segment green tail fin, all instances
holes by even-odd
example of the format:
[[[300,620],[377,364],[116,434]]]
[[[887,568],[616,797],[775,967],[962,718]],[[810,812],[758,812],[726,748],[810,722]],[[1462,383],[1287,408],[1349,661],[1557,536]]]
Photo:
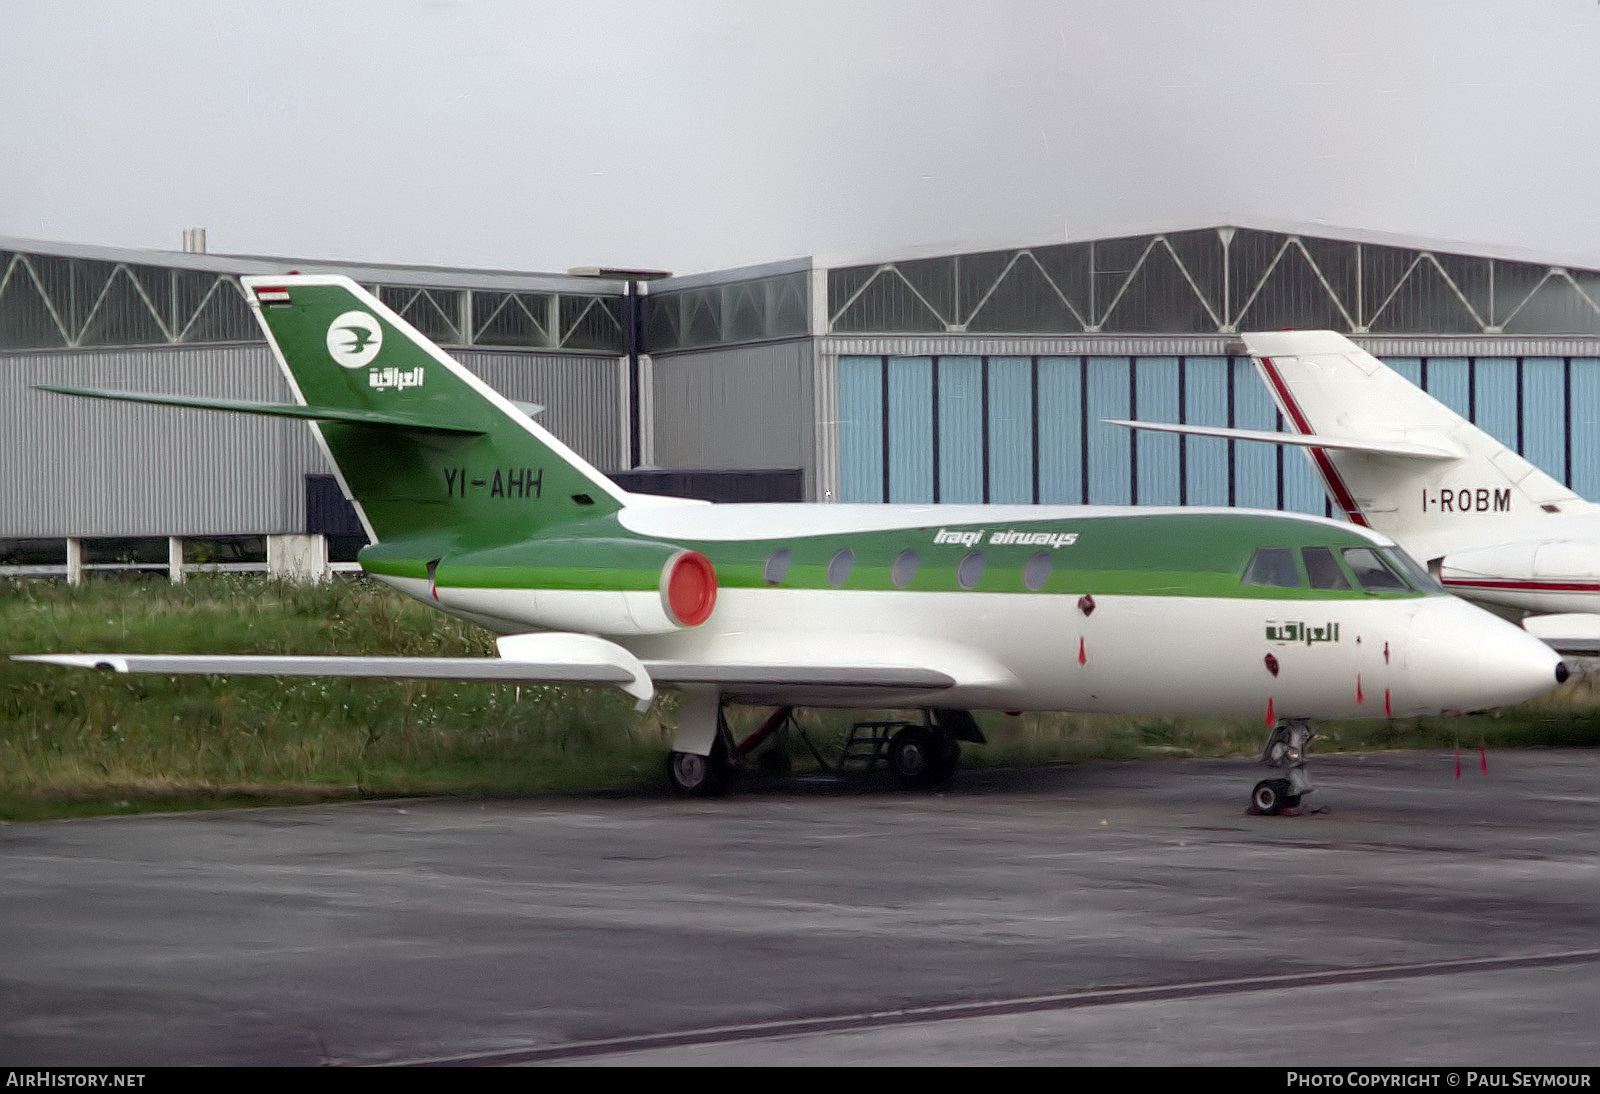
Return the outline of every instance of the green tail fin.
[[[241,278],[251,305],[301,402],[318,410],[316,428],[348,492],[380,542],[419,536],[478,546],[526,538],[558,525],[617,511],[626,501],[623,491],[373,296],[346,277],[323,275]]]

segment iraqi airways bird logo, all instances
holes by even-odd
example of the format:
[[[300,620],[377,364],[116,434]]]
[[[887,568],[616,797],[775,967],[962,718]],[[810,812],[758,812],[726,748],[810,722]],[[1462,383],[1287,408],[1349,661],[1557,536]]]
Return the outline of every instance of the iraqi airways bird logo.
[[[330,325],[326,338],[327,349],[331,357],[345,368],[354,369],[366,366],[376,358],[383,341],[382,329],[375,317],[365,311],[350,311],[339,316]]]

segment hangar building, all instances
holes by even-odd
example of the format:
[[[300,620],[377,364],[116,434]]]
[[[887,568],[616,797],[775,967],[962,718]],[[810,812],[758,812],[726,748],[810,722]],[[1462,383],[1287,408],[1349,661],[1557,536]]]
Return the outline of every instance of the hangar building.
[[[1263,429],[1281,426],[1236,334],[1246,329],[1329,328],[1345,333],[1583,495],[1600,496],[1600,271],[1537,256],[1320,228],[1225,225],[874,261],[797,260],[655,281],[631,271],[598,271],[600,277],[407,267],[86,247],[0,239],[0,344],[6,472],[0,479],[0,563],[37,566],[215,564],[233,552],[352,556],[360,535],[301,423],[65,398],[32,390],[44,383],[279,401],[290,397],[244,304],[238,276],[292,270],[349,273],[511,399],[545,405],[541,422],[602,470],[669,469],[624,477],[625,485],[723,498],[798,497],[814,501],[1207,504],[1327,511],[1322,492],[1298,453],[1222,439],[1129,433],[1100,420],[1133,417]]]

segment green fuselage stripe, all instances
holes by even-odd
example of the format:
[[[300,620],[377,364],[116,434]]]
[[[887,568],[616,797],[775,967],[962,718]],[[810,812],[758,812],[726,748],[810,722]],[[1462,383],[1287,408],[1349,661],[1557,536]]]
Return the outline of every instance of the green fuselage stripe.
[[[782,538],[649,540],[626,531],[612,515],[566,529],[565,538],[442,553],[435,580],[440,588],[619,590],[657,590],[665,563],[683,548],[700,552],[714,564],[719,588],[1010,593],[1082,593],[1258,599],[1349,600],[1374,596],[1364,591],[1248,586],[1240,579],[1257,547],[1373,546],[1363,535],[1328,524],[1252,514],[1161,514],[1007,521],[989,525],[940,525]],[[426,579],[430,559],[398,540],[366,549],[361,558],[368,571],[387,576]],[[1044,579],[1037,589],[1030,588],[1024,576]],[[901,555],[914,551],[914,567]]]

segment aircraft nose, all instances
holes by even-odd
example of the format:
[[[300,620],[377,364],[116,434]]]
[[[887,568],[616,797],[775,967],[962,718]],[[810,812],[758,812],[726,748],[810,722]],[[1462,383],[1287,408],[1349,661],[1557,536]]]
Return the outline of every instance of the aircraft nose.
[[[1569,677],[1569,669],[1554,650],[1519,627],[1462,601],[1438,598],[1419,611],[1412,629],[1408,661],[1426,707],[1434,711],[1469,711],[1516,704],[1545,693]]]

